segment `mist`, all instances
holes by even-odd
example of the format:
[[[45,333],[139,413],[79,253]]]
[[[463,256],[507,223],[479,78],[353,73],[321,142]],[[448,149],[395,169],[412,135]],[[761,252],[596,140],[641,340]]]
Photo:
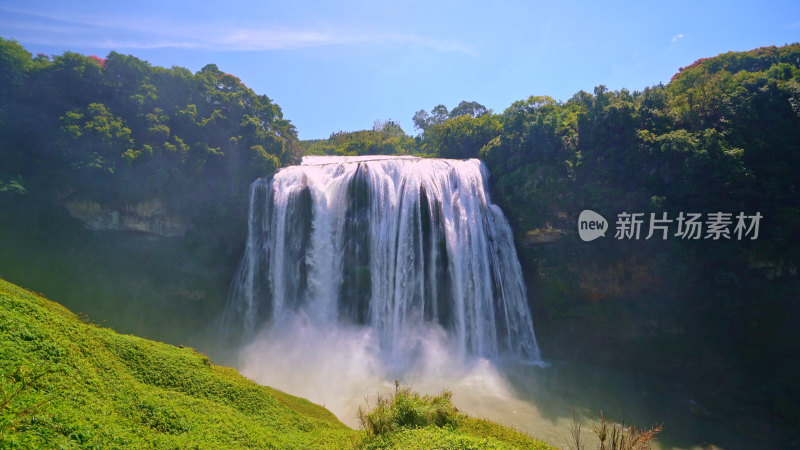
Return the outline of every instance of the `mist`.
[[[456,405],[468,414],[493,418],[510,414],[529,415],[536,411],[533,406],[517,399],[514,391],[502,373],[499,365],[485,358],[475,357],[460,357],[443,329],[435,324],[422,325],[404,334],[398,346],[390,351],[382,351],[379,340],[371,328],[357,326],[318,324],[303,315],[295,315],[261,330],[253,340],[238,350],[238,367],[242,374],[259,383],[275,387],[290,394],[306,398],[329,409],[348,426],[358,428],[357,409],[374,405],[376,395],[390,395],[395,388],[395,381],[412,387],[415,391],[433,394],[446,389],[453,392]]]

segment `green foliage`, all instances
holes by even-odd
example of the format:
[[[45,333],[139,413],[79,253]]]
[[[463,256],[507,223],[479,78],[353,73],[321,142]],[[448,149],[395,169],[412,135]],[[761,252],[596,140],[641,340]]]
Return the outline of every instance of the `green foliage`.
[[[158,197],[185,220],[233,245],[239,238],[238,231],[243,228],[247,187],[255,178],[271,174],[279,167],[295,161],[297,136],[294,126],[282,117],[281,108],[264,95],[257,95],[237,78],[210,64],[194,74],[181,67],[158,68],[133,56],[112,52],[104,59],[68,52],[51,58],[40,56],[34,58],[14,41],[0,40],[0,180],[25,179],[25,189],[48,200],[41,208],[69,199],[98,201],[112,209],[119,209]],[[219,236],[218,217],[224,217],[226,236]],[[18,192],[17,186],[6,183],[4,187]]]
[[[132,145],[131,130],[124,125],[121,119],[112,115],[103,104],[93,103],[86,108],[85,113],[77,111],[69,111],[61,119],[64,124],[62,128],[65,134],[71,140],[64,159],[70,162],[75,169],[88,169],[104,171],[113,174],[115,167],[116,156],[125,153]]]
[[[0,100],[7,101],[9,97],[13,96],[15,92],[22,88],[26,73],[33,64],[30,53],[28,52],[15,41],[0,38]]]
[[[0,442],[4,441],[4,437],[16,433],[23,424],[30,420],[35,420],[35,415],[51,398],[40,399],[42,396],[31,395],[33,390],[42,385],[39,380],[50,373],[46,370],[39,369],[38,373],[31,373],[30,369],[24,366],[7,375],[0,383]]]
[[[334,155],[347,156],[370,155],[417,155],[418,153],[416,141],[412,137],[407,135],[398,124],[391,121],[376,121],[372,130],[364,130],[352,132],[341,132],[333,133],[328,139],[305,141],[300,143],[303,155]]]
[[[412,450],[445,449],[471,450],[486,449],[516,449],[549,450],[556,448],[542,442],[528,439],[515,442],[507,442],[492,436],[478,436],[457,430],[453,431],[436,427],[428,427],[414,429],[404,428],[397,432],[378,436],[369,441],[361,444],[362,448],[369,449],[379,449],[394,448]]]
[[[574,104],[564,105],[547,96],[532,96],[526,100],[515,102],[499,117],[503,132],[481,149],[480,155],[496,175],[493,188],[505,205],[525,205],[525,208],[514,208],[521,213],[517,219],[524,221],[519,225],[526,228],[538,228],[554,223],[569,185],[574,184],[575,170],[580,161],[580,153],[576,150],[578,106]]]
[[[500,133],[501,127],[500,123],[495,116],[488,114],[477,117],[473,117],[469,115],[460,115],[447,120],[439,124],[431,125],[425,132],[422,146],[422,150],[445,158],[465,159],[478,157],[481,149]]]
[[[358,412],[358,416],[363,428],[370,433],[380,435],[393,432],[403,428],[423,428],[428,426],[457,428],[462,416],[452,404],[452,392],[445,391],[437,395],[422,395],[411,391],[409,387],[398,387],[390,399],[378,395],[375,407],[368,411],[360,407]]]
[[[522,448],[538,450],[544,450],[554,448],[542,441],[535,440],[527,435],[508,427],[503,426],[488,420],[469,417],[464,417],[461,421],[458,430],[465,434],[481,438],[487,441],[499,441],[514,448]]]
[[[474,101],[461,101],[452,111],[448,111],[447,107],[443,105],[438,105],[432,109],[430,115],[426,110],[421,110],[414,114],[413,120],[415,127],[424,133],[432,126],[439,125],[447,120],[462,116],[467,116],[475,118],[483,116],[491,113],[491,111],[479,103]]]
[[[252,383],[231,369],[213,365],[206,357],[188,348],[175,347],[113,332],[84,322],[62,307],[0,280],[0,375],[3,381],[0,402],[0,447],[21,446],[31,448],[46,446],[117,447],[218,447],[232,448],[268,446],[293,447],[309,446],[350,447],[355,434],[323,408],[301,399]]]
[[[7,193],[21,195],[25,194],[27,192],[23,184],[22,178],[18,176],[5,182],[2,180],[0,180],[0,193]]]
[[[501,133],[502,128],[498,119],[492,112],[482,105],[476,102],[463,101],[449,113],[445,105],[437,105],[430,114],[423,110],[417,112],[414,117],[415,127],[422,131],[420,149],[423,153],[446,158],[464,159],[478,157],[480,149]]]
[[[550,449],[548,444],[533,439],[519,432],[486,420],[476,419],[459,412],[452,402],[452,394],[448,390],[436,395],[424,395],[414,392],[407,386],[401,386],[395,382],[395,392],[389,397],[378,396],[375,406],[369,410],[359,407],[358,415],[362,428],[368,432],[362,444],[364,448],[450,448],[467,449],[490,448],[511,448]]]
[[[424,395],[414,392],[409,387],[396,384],[395,392],[389,398],[378,396],[375,406],[369,410],[360,407],[358,413],[362,428],[368,433],[362,444],[365,448],[451,448],[466,449],[489,448],[514,448],[547,449],[553,448],[543,442],[534,440],[524,434],[488,421],[469,417],[459,412],[452,403],[452,395],[448,390],[436,395]]]
[[[358,448],[373,449],[393,448],[412,449],[428,449],[432,448],[443,449],[522,449],[547,450],[556,448],[544,442],[536,440],[522,433],[486,420],[477,419],[459,414],[457,421],[458,425],[437,426],[430,422],[423,426],[404,426],[396,428],[392,431],[376,434],[370,432],[363,436],[358,444]]]
[[[730,53],[700,61],[681,71],[668,86],[654,86],[641,92],[611,91],[600,85],[593,93],[579,92],[563,104],[543,95],[514,103],[501,114],[494,114],[477,104],[464,102],[450,112],[440,104],[429,114],[423,110],[414,115],[415,125],[421,130],[420,149],[427,154],[458,158],[478,156],[485,160],[494,175],[493,189],[520,232],[538,228],[566,226],[579,211],[587,207],[614,213],[624,210],[650,211],[653,196],[661,199],[660,207],[670,212],[695,208],[737,211],[760,211],[776,219],[758,242],[743,244],[754,255],[800,263],[799,223],[791,218],[800,206],[796,174],[800,164],[800,43],[788,46],[764,48],[742,53]]]

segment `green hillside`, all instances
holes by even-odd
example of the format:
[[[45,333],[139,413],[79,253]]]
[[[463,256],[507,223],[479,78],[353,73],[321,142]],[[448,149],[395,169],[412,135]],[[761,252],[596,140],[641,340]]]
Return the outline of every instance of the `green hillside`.
[[[207,357],[189,348],[177,347],[115,332],[88,323],[58,304],[0,279],[0,448],[78,447],[85,448],[131,447],[136,448],[304,448],[405,447],[409,445],[444,448],[549,448],[543,444],[514,431],[489,422],[465,417],[457,427],[404,427],[383,436],[348,429],[329,411],[313,403],[249,381],[230,368],[213,365]]]

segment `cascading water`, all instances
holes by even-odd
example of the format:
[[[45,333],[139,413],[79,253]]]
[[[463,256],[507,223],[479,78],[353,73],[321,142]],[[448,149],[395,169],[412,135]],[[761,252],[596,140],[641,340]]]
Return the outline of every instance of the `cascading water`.
[[[283,322],[287,317],[301,315],[313,325],[352,324],[365,327],[375,334],[380,351],[392,356],[403,349],[403,339],[427,324],[444,328],[451,350],[462,356],[509,357],[538,362],[540,358],[524,285],[509,226],[498,206],[489,202],[485,168],[479,160],[454,160],[372,156],[368,157],[305,157],[301,165],[284,168],[270,177],[257,180],[251,186],[247,245],[224,316],[225,328],[238,328],[250,338],[262,324]]]

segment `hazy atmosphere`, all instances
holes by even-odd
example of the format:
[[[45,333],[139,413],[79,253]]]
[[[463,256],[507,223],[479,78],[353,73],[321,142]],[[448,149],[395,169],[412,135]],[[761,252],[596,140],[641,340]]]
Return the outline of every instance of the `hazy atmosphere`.
[[[609,3],[400,1],[396,2],[0,2],[0,448],[288,448],[763,449],[800,447],[800,177],[800,4],[736,2]]]

